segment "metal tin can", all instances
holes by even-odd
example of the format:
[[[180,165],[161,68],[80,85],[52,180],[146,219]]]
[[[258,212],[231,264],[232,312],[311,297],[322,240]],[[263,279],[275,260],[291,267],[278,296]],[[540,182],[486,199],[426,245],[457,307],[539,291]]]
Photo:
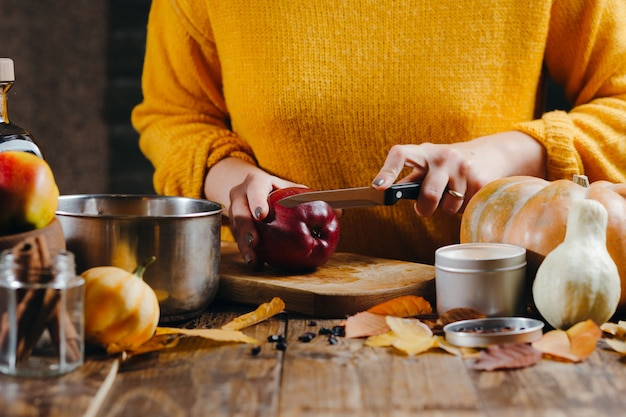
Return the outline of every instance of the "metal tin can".
[[[467,243],[446,246],[438,249],[435,254],[436,280],[435,278],[437,311],[440,315],[453,308],[472,308],[481,312],[490,317],[498,317],[513,316],[523,313],[526,299],[525,295],[526,257],[526,252],[525,248],[513,245],[494,243]]]

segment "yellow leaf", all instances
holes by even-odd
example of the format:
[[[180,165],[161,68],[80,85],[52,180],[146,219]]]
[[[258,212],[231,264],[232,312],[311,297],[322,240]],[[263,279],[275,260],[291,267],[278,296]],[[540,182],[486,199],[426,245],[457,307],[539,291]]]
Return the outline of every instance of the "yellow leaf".
[[[420,296],[412,295],[404,295],[381,303],[374,306],[367,310],[368,312],[376,314],[393,316],[398,317],[408,317],[432,313],[432,306],[427,300]]]
[[[135,349],[125,351],[126,359],[129,357],[138,355],[162,350],[171,348],[177,346],[179,342],[179,337],[175,334],[155,334],[152,338]],[[108,349],[107,346],[107,352],[110,353]]]
[[[425,335],[424,333],[420,335],[414,335],[411,337],[401,337],[396,339],[392,344],[393,347],[411,356],[424,352],[436,346],[437,342],[435,337]]]
[[[386,316],[386,322],[396,336],[395,340],[392,340],[392,346],[397,349],[411,356],[424,352],[436,346],[437,340],[433,335],[431,329],[425,324],[417,319],[396,317],[392,316]]]
[[[258,323],[279,313],[286,307],[284,303],[279,297],[274,297],[271,301],[260,305],[257,309],[249,313],[244,314],[234,319],[230,322],[221,327],[224,330],[240,330]]]
[[[386,322],[390,329],[395,332],[398,336],[403,337],[418,336],[416,335],[432,337],[432,330],[424,323],[417,319],[407,318],[402,318],[391,316],[386,316]]]
[[[365,345],[375,347],[387,347],[392,346],[393,342],[398,338],[396,334],[392,331],[388,332],[368,337],[369,338],[365,341]]]
[[[237,330],[213,329],[192,329],[170,328],[158,327],[156,333],[157,335],[170,334],[175,334],[200,337],[214,341],[221,342],[228,342],[243,343],[258,344],[259,342],[255,339],[246,335],[242,332]]]
[[[617,324],[608,322],[601,325],[601,330],[614,336],[620,339],[626,339],[626,321],[619,320]]]
[[[619,353],[623,355],[626,354],[626,342],[621,340],[615,339],[605,339],[606,343],[614,350]]]
[[[456,356],[460,356],[465,359],[470,358],[475,358],[480,354],[481,350],[477,348],[463,347],[456,346],[451,344],[445,340],[444,336],[435,336],[437,342],[436,346],[445,351]]]

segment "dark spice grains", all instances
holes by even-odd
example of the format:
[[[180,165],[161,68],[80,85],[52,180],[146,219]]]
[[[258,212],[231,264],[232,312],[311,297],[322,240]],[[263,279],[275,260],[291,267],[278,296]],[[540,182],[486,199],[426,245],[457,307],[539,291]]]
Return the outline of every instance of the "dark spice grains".
[[[312,332],[306,332],[299,336],[298,340],[302,342],[307,343],[314,339],[316,336],[316,334]]]

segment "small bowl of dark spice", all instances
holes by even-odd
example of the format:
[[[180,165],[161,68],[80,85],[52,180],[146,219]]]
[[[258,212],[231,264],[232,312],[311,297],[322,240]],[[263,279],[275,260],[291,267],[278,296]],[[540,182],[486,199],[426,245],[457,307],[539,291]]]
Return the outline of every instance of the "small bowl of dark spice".
[[[445,337],[448,342],[457,346],[466,347],[484,347],[495,344],[510,343],[530,343],[536,341],[541,337],[544,325],[542,321],[534,319],[521,317],[497,317],[493,318],[473,319],[454,322],[443,327]]]

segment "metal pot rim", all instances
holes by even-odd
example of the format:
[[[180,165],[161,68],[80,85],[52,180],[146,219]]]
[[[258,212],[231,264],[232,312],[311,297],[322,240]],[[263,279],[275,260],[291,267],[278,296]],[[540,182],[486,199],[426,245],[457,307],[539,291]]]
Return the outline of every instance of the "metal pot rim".
[[[56,211],[57,215],[62,216],[79,218],[118,219],[156,219],[160,218],[177,219],[201,217],[211,216],[220,214],[224,208],[222,204],[208,200],[185,197],[141,194],[75,194],[71,195],[61,195],[59,198],[59,205]],[[156,201],[173,202],[180,202],[197,205],[203,209],[183,213],[163,214],[164,213],[154,214],[126,214],[97,212],[93,213],[83,211],[79,212],[62,207],[64,203],[70,201],[75,202],[85,200],[100,201],[115,201],[142,200],[148,202]]]

